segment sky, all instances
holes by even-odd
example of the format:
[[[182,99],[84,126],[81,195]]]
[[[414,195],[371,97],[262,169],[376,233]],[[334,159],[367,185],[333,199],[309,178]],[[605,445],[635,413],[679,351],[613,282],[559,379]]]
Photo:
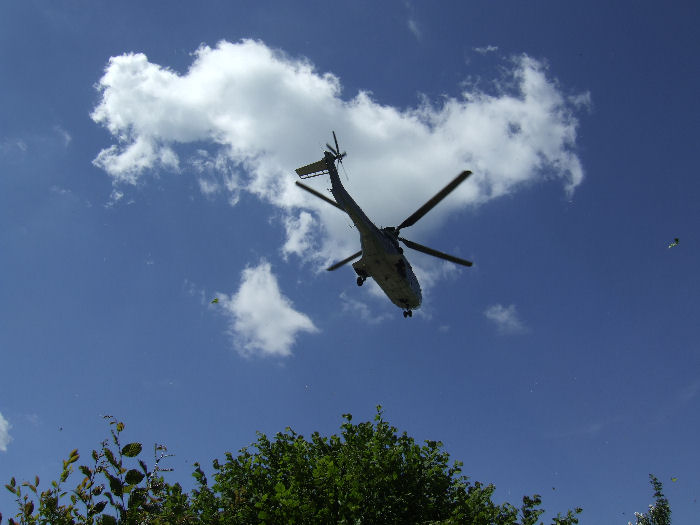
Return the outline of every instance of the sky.
[[[206,465],[255,441],[257,432],[338,433],[344,412],[366,422],[381,404],[387,421],[418,440],[439,439],[472,480],[496,484],[495,501],[518,503],[523,495],[541,493],[547,517],[581,505],[581,523],[626,523],[653,501],[648,473],[662,480],[677,523],[689,523],[697,516],[700,493],[700,352],[699,348],[700,184],[695,161],[699,128],[698,4],[694,2],[466,2],[142,2],[68,1],[61,3],[33,1],[0,3],[0,477],[55,479],[70,449],[86,455],[108,435],[105,413],[126,422],[126,439],[168,445],[175,473],[169,480],[187,483],[194,460]],[[407,320],[370,280],[360,289],[350,266],[328,273],[324,268],[360,249],[357,231],[343,213],[295,187],[295,168],[319,159],[333,129],[347,155],[340,173],[347,190],[378,226],[396,226],[465,168],[474,174],[416,225],[401,231],[409,239],[475,262],[467,269],[406,249],[423,289],[423,305]],[[9,493],[1,493],[0,510],[6,517],[15,509]],[[323,193],[329,180],[317,177],[308,183]]]

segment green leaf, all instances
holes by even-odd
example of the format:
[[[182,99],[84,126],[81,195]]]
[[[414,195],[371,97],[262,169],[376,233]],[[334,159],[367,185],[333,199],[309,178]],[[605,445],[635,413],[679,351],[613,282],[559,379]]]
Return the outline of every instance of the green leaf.
[[[120,466],[115,457],[113,453],[109,448],[105,447],[104,448],[104,454],[105,456],[108,460],[111,465],[118,469],[120,468]]]
[[[107,501],[103,501],[99,502],[90,509],[89,514],[92,515],[98,514],[102,512],[106,506],[107,505]]]
[[[29,488],[32,492],[36,494],[37,492],[36,486],[33,485],[27,482],[23,482],[21,486],[23,486]]]
[[[125,479],[127,483],[131,485],[135,485],[141,482],[141,480],[145,477],[143,473],[134,469],[130,469],[126,474]]]
[[[135,442],[127,444],[123,447],[121,452],[123,456],[130,457],[134,457],[138,455],[142,450],[142,444]]]
[[[103,525],[117,525],[118,523],[117,519],[114,517],[110,515],[102,515],[101,518],[100,524]]]
[[[116,430],[119,434],[120,433],[123,431],[124,427],[125,426],[123,422],[118,422],[116,425]]]
[[[110,486],[110,490],[114,493],[115,496],[121,497],[123,493],[123,486],[122,482],[118,478],[107,473],[107,478],[108,476]]]
[[[147,491],[143,488],[137,488],[130,494],[128,506],[130,508],[136,508],[143,504],[146,500]]]
[[[78,449],[75,449],[70,452],[68,461],[66,463],[71,464],[75,462],[79,459]]]

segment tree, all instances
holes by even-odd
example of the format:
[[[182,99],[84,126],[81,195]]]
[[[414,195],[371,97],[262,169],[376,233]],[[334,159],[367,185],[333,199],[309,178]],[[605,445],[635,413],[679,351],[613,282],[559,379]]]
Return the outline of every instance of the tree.
[[[670,525],[671,521],[671,511],[668,499],[664,496],[662,483],[652,474],[650,474],[650,481],[654,490],[655,505],[650,505],[648,513],[643,514],[636,512],[635,516],[637,520],[637,525]]]
[[[138,458],[142,451],[142,445],[134,442],[121,446],[122,423],[109,416],[111,438],[102,442],[101,450],[92,452],[92,465],[79,465],[82,478],[76,488],[69,491],[62,488],[80,458],[76,449],[70,453],[59,479],[44,492],[38,493],[39,480],[17,484],[14,477],[6,487],[16,496],[19,512],[8,523],[35,524],[192,524],[311,523],[381,524],[388,523],[535,525],[543,512],[540,495],[525,496],[519,508],[509,503],[496,504],[491,500],[495,488],[492,484],[472,483],[462,473],[462,462],[449,463],[449,456],[440,441],[427,441],[421,446],[405,433],[400,434],[384,420],[380,406],[373,422],[352,423],[352,416],[345,413],[340,435],[324,437],[315,432],[309,441],[289,428],[270,439],[260,432],[256,442],[234,454],[227,453],[225,462],[213,461],[213,484],[209,482],[200,465],[195,463],[193,475],[197,486],[186,494],[179,483],[165,483],[161,462],[169,456],[163,445],[154,446],[154,469]],[[552,524],[576,524],[581,508],[553,518]]]

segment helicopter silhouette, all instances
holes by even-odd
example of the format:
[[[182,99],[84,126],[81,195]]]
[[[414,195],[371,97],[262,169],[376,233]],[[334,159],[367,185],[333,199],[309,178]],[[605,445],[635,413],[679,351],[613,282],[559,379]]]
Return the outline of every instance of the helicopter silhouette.
[[[330,176],[332,194],[335,200],[298,181],[296,185],[348,214],[360,234],[361,250],[327,268],[328,271],[333,271],[360,257],[352,266],[357,275],[357,283],[359,287],[371,276],[392,302],[403,310],[404,317],[412,317],[412,311],[418,308],[423,300],[419,282],[399,243],[403,243],[408,248],[464,266],[472,266],[472,262],[439,251],[409,240],[399,236],[400,230],[412,226],[471,175],[471,171],[463,171],[422,206],[397,226],[380,228],[371,221],[342,185],[336,166],[348,153],[341,153],[335,132],[333,132],[335,148],[329,144],[321,160],[301,167],[295,170],[298,176],[303,179],[326,175]]]

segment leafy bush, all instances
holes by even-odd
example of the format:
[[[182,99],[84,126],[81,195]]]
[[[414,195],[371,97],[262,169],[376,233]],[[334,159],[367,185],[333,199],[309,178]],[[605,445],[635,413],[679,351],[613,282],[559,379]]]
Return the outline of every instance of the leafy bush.
[[[662,483],[652,474],[650,474],[650,481],[654,490],[655,505],[650,505],[648,514],[635,513],[637,522],[636,525],[670,525],[671,521],[671,511],[669,502],[664,495]]]
[[[14,478],[6,486],[16,497],[19,512],[9,520],[10,524],[232,524],[271,523],[324,524],[328,523],[361,524],[401,523],[499,525],[535,525],[542,512],[540,495],[525,496],[520,506],[492,503],[494,486],[470,481],[462,473],[462,462],[448,463],[449,457],[440,441],[427,441],[421,446],[405,433],[400,434],[383,419],[380,406],[373,422],[353,424],[351,415],[345,413],[340,436],[323,437],[315,431],[309,440],[287,428],[271,439],[259,432],[256,443],[240,450],[237,456],[227,452],[225,462],[213,461],[213,481],[211,485],[199,464],[194,464],[195,489],[186,494],[179,483],[169,484],[162,477],[168,470],[160,465],[169,456],[164,445],[154,445],[154,466],[151,470],[141,458],[142,444],[134,442],[120,444],[125,425],[108,415],[111,437],[91,454],[92,464],[77,466],[82,478],[74,489],[63,488],[81,457],[76,449],[69,454],[58,481],[53,481],[47,490],[39,492],[39,479],[18,484]],[[581,508],[553,518],[552,524],[576,524]]]

